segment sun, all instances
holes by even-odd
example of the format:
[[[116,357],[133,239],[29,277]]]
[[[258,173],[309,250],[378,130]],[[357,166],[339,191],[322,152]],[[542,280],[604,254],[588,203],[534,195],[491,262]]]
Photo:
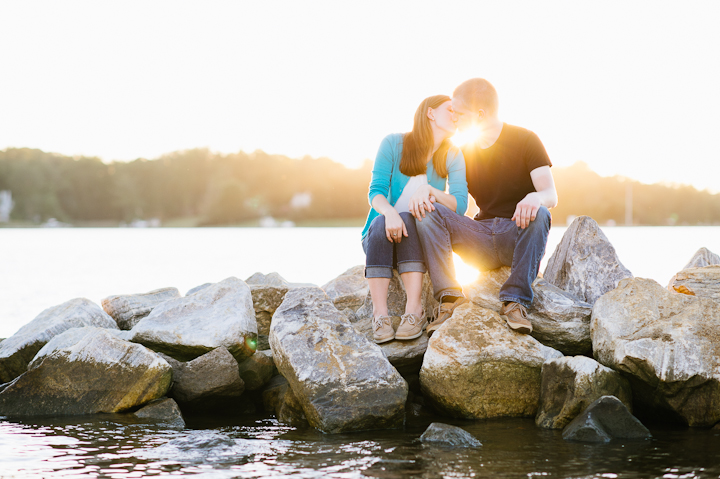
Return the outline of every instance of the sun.
[[[467,285],[472,283],[477,280],[479,275],[479,271],[463,262],[457,254],[453,253],[453,257],[455,269],[456,277],[457,281],[462,285]]]
[[[450,138],[453,144],[459,147],[476,139],[479,135],[480,131],[479,127],[471,127],[464,130],[458,130],[457,133]]]

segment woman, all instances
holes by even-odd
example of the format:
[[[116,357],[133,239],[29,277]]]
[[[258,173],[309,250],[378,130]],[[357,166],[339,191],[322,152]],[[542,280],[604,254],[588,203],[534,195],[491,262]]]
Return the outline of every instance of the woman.
[[[450,96],[438,95],[425,99],[416,110],[412,132],[404,134],[391,134],[382,141],[374,164],[369,191],[369,201],[372,206],[362,233],[362,243],[366,256],[365,275],[368,281],[374,309],[373,334],[376,343],[383,343],[395,339],[409,340],[419,337],[427,324],[427,312],[423,310],[421,296],[423,276],[426,270],[421,246],[415,226],[415,218],[421,220],[426,211],[434,211],[433,203],[437,202],[463,215],[467,208],[467,188],[464,159],[459,149],[452,147],[449,139],[456,131]],[[397,331],[393,329],[387,306],[387,294],[394,267],[398,270],[407,295],[406,307]],[[444,192],[449,182],[449,193]]]

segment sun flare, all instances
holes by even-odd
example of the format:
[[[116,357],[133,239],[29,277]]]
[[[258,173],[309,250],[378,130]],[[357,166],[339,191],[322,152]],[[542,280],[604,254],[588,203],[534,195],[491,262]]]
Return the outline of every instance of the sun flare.
[[[458,130],[455,135],[450,138],[453,144],[459,147],[476,139],[479,135],[480,131],[479,127],[471,127],[464,130]]]
[[[476,281],[479,275],[479,271],[463,262],[457,254],[453,253],[453,257],[455,268],[456,278],[461,285],[467,285]]]

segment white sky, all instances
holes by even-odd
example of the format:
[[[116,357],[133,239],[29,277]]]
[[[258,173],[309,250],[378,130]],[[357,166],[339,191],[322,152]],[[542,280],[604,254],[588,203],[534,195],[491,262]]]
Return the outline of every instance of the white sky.
[[[64,154],[98,156],[107,161],[150,158],[181,149],[204,147],[223,152],[263,150],[295,157],[325,156],[354,167],[373,157],[383,135],[410,129],[414,112],[421,99],[439,93],[451,94],[457,83],[478,75],[492,81],[500,95],[502,120],[537,131],[556,166],[566,166],[581,160],[603,175],[621,174],[647,182],[675,182],[720,191],[717,138],[720,131],[720,1],[665,2],[661,1],[544,2],[482,1],[204,1],[3,1],[0,5],[0,147],[32,147]]]

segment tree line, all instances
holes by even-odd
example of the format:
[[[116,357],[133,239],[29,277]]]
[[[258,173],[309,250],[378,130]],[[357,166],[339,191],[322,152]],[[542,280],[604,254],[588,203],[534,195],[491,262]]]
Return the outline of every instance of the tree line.
[[[372,166],[369,160],[360,169],[351,169],[326,158],[309,158],[295,159],[263,152],[224,154],[213,153],[206,149],[195,149],[171,153],[156,159],[105,163],[98,158],[65,156],[27,148],[9,148],[0,152],[0,190],[10,190],[15,204],[11,214],[13,220],[40,223],[52,217],[67,223],[102,221],[129,222],[136,219],[158,218],[162,221],[194,217],[197,225],[223,225],[238,224],[267,216],[288,220],[341,219],[362,218],[368,213],[367,193]],[[624,225],[627,188],[632,189],[634,223],[644,225],[667,225],[720,224],[720,195],[698,190],[690,186],[647,185],[619,177],[601,177],[581,162],[566,168],[553,168],[560,201],[552,213],[557,224],[564,224],[567,216],[589,215],[604,225],[608,220]]]

